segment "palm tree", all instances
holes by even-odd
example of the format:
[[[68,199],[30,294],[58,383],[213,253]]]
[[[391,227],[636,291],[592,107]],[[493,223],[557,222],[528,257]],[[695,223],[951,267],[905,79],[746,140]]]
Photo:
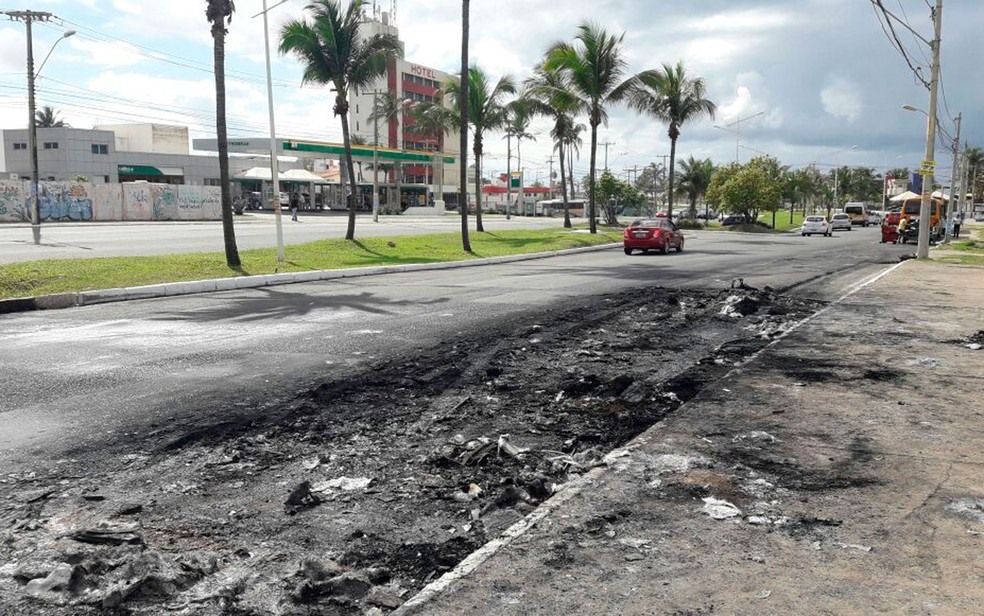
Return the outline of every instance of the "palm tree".
[[[400,114],[405,109],[404,102],[391,92],[385,92],[375,98],[369,120],[373,122],[382,121],[388,125],[394,122],[398,122]],[[402,193],[401,168],[398,162],[393,165],[394,177],[396,188],[396,205],[398,209],[402,207]],[[387,200],[392,204],[392,199]]]
[[[440,191],[440,201],[444,200],[443,188],[444,184],[444,163],[445,137],[457,128],[455,121],[457,114],[448,114],[441,101],[441,93],[437,92],[437,96],[439,100],[435,102],[422,102],[407,106],[407,113],[409,121],[405,127],[404,132],[423,137],[437,138],[432,166],[432,182]]]
[[[673,216],[675,153],[677,140],[681,133],[680,129],[685,124],[705,116],[713,118],[717,106],[705,97],[706,86],[702,78],[689,76],[681,60],[675,67],[667,64],[660,69],[643,72],[639,77],[642,86],[634,91],[630,105],[641,112],[668,125],[668,133],[671,143],[667,214]]]
[[[979,188],[980,181],[984,176],[984,154],[979,147],[966,148],[965,154],[967,166],[969,170],[968,181],[970,191],[973,195],[972,202],[977,202],[982,191]]]
[[[468,80],[462,80],[459,76],[444,83],[443,92],[459,110],[445,108],[446,112],[460,114],[465,107],[462,102],[467,101],[466,116],[473,132],[473,153],[475,157],[476,172],[475,176],[476,198],[476,230],[484,233],[481,204],[481,171],[484,137],[487,132],[505,129],[508,119],[507,107],[504,100],[505,96],[516,92],[516,86],[510,76],[502,76],[493,86],[490,76],[478,67],[471,67],[468,71]],[[461,96],[463,88],[466,93],[466,97]]]
[[[207,0],[206,16],[211,25],[211,32],[213,39],[213,55],[216,96],[216,124],[219,165],[223,235],[225,254],[228,267],[233,268],[241,267],[233,221],[233,210],[230,186],[226,113],[225,68],[224,70],[226,25],[231,22],[232,13],[235,9],[233,0]],[[49,111],[51,107],[47,107],[42,111]]]
[[[573,198],[576,198],[575,179],[573,164],[575,157],[579,160],[581,147],[584,139],[580,136],[587,130],[586,124],[573,122],[565,127],[563,132],[564,136],[564,142],[567,148],[568,164],[568,179],[570,183],[571,194]]]
[[[681,162],[681,170],[677,172],[678,191],[687,196],[690,207],[690,218],[696,220],[697,212],[697,200],[707,192],[714,170],[714,165],[710,159],[699,160],[691,156],[686,160]]]
[[[616,38],[596,24],[585,23],[580,26],[574,44],[560,42],[553,44],[547,53],[544,68],[549,71],[560,70],[565,73],[565,78],[570,82],[571,90],[587,110],[591,129],[589,188],[589,225],[591,234],[597,232],[595,216],[596,210],[596,190],[597,130],[599,125],[607,122],[607,107],[625,99],[628,93],[636,88],[638,81],[636,75],[624,79],[626,63],[623,57],[622,46],[624,33]]]
[[[580,100],[572,94],[562,72],[557,70],[548,71],[541,65],[532,77],[527,80],[525,84],[527,90],[524,96],[533,114],[552,118],[554,123],[551,132],[559,158],[560,176],[564,209],[564,228],[571,228],[567,179],[570,171],[565,163],[565,152],[572,147],[571,139],[580,141],[573,116],[583,110]]]
[[[507,105],[508,118],[506,123],[505,132],[508,137],[516,139],[517,163],[517,170],[520,174],[520,190],[517,197],[517,215],[521,210],[521,206],[524,202],[523,195],[524,180],[522,173],[521,142],[525,139],[535,141],[535,136],[529,132],[532,102],[521,97]],[[509,204],[506,208],[507,218],[509,213]],[[506,180],[511,183],[511,177]]]
[[[40,110],[35,112],[35,124],[37,128],[54,128],[71,127],[67,123],[62,120],[57,118],[58,112],[54,110],[51,106],[45,106]]]
[[[372,86],[385,72],[389,57],[402,57],[402,47],[397,37],[389,34],[377,34],[370,36],[360,36],[359,31],[363,15],[364,0],[352,0],[343,13],[339,0],[312,0],[305,9],[312,14],[310,21],[305,18],[290,20],[282,27],[279,51],[284,54],[291,53],[303,63],[302,83],[331,84],[335,91],[334,114],[341,119],[345,156],[351,189],[349,196],[349,214],[346,239],[354,240],[357,194],[348,117],[349,111],[348,93],[352,90],[363,90]]]

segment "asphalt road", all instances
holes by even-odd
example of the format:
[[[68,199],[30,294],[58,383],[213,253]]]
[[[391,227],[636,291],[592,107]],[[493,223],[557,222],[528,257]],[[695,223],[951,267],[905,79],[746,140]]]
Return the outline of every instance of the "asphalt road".
[[[197,222],[99,223],[54,223],[42,225],[42,244],[34,245],[29,224],[0,224],[0,264],[42,259],[72,259],[102,257],[174,254],[223,251],[221,221]],[[456,232],[460,229],[460,217],[451,214],[441,217],[381,216],[375,224],[369,214],[359,214],[355,231],[358,237],[393,236]],[[342,213],[300,212],[298,222],[291,222],[290,215],[287,211],[282,221],[285,246],[325,239],[344,238],[348,217]],[[240,249],[268,248],[276,246],[276,231],[274,213],[262,211],[235,217],[237,244]],[[488,231],[562,226],[563,218],[517,217],[507,220],[502,215],[485,215],[483,222]],[[473,215],[469,220],[473,230],[475,222]]]
[[[381,358],[452,341],[493,322],[518,322],[547,315],[551,307],[576,299],[646,285],[726,287],[738,276],[750,285],[795,286],[798,292],[830,297],[896,259],[907,247],[878,244],[878,229],[859,229],[830,238],[690,231],[683,254],[625,256],[620,249],[509,264],[372,277],[0,316],[0,466],[11,468],[57,460],[60,456],[79,456],[111,440],[135,438],[160,430],[179,432],[231,418],[259,414],[283,404],[308,387]]]

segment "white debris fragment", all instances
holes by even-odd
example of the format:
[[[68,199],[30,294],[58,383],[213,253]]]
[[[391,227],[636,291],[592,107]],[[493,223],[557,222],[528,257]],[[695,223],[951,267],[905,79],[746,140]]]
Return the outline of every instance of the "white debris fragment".
[[[870,552],[872,549],[872,547],[858,544],[854,544],[836,543],[837,546],[843,549],[852,549],[865,552]]]
[[[314,492],[325,492],[329,490],[336,489],[346,491],[360,490],[369,487],[373,481],[373,478],[363,477],[344,477],[344,476],[315,484],[310,490]]]
[[[737,517],[741,515],[741,510],[732,503],[712,497],[703,498],[704,504],[703,511],[713,519],[721,520],[733,518]]]

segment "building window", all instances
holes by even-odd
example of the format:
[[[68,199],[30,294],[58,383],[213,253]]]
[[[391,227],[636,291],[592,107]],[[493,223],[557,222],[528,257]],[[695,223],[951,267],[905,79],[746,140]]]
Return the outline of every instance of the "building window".
[[[58,149],[58,145],[60,145],[56,142],[45,142],[43,146],[45,150],[47,150]]]
[[[104,183],[110,183],[110,177],[109,175],[105,175],[103,176],[104,180]]]
[[[96,154],[107,155],[108,153],[108,145],[104,144],[91,144],[91,150],[92,154]]]
[[[220,178],[204,178],[204,186],[221,186],[221,182]]]
[[[13,145],[13,149],[16,150],[27,150],[27,144],[25,143],[14,143]]]

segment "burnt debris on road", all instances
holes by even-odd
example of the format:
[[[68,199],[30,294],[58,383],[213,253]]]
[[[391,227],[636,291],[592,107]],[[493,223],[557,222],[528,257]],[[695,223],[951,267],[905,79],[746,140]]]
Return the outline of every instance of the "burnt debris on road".
[[[576,477],[605,462],[605,455],[649,428],[817,308],[820,303],[743,286],[718,292],[651,288],[588,300],[505,327],[500,326],[375,366],[358,376],[327,382],[261,418],[146,436],[136,449],[112,444],[115,462],[89,462],[84,453],[44,469],[0,475],[0,611],[12,614],[73,614],[118,607],[130,613],[261,614],[309,613],[312,605],[327,614],[387,613],[528,513]]]

